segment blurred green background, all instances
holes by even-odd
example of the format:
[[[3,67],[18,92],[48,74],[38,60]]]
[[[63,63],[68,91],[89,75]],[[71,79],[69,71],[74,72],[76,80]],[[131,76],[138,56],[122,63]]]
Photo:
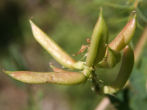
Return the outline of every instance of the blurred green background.
[[[104,17],[109,29],[109,41],[113,39],[118,33],[126,23],[134,5],[135,0],[0,0],[0,69],[0,110],[96,110],[96,108],[103,98],[103,96],[98,93],[93,92],[91,89],[92,85],[90,80],[84,84],[77,85],[73,86],[65,86],[49,84],[41,85],[30,85],[19,82],[12,79],[5,75],[1,70],[5,69],[10,70],[20,70],[43,71],[52,71],[49,67],[49,62],[51,62],[58,67],[61,67],[35,40],[32,35],[30,26],[28,20],[31,19],[43,30],[49,35],[63,48],[71,55],[77,53],[82,45],[86,43],[86,38],[90,38],[94,26],[98,17],[100,7],[103,7],[103,11]],[[111,104],[107,108],[107,110],[147,110],[147,69],[146,71],[147,63],[147,45],[146,45],[142,54],[139,64],[134,67],[130,80],[130,87],[118,93],[113,96],[107,96],[111,100]],[[134,38],[132,44],[135,48],[135,46],[142,33],[147,22],[147,0],[138,0],[139,4],[137,9],[137,26]],[[82,59],[83,55],[77,55],[72,57],[77,60]]]

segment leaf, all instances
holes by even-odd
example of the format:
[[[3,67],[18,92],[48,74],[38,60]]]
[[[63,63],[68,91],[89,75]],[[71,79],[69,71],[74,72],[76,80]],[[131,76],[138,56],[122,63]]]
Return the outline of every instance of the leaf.
[[[146,75],[140,71],[136,69],[133,71],[133,74],[130,80],[131,84],[130,82],[131,86],[129,95],[130,99],[130,105],[133,110],[140,110],[138,109],[142,110],[146,110],[147,106],[147,96],[146,83],[147,75]]]
[[[142,55],[142,63],[140,68],[135,68],[132,73],[130,80],[130,91],[129,95],[130,99],[130,105],[133,110],[146,110],[147,106],[147,70],[146,72],[147,62],[146,51],[143,52],[146,54]]]

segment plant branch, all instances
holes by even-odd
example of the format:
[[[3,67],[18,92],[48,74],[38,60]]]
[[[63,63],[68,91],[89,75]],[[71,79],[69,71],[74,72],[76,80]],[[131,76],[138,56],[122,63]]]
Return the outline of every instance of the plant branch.
[[[105,110],[111,102],[110,101],[108,97],[104,97],[100,103],[96,108],[95,110]]]
[[[142,53],[147,40],[147,26],[146,26],[143,32],[143,33],[140,38],[136,46],[134,52],[135,58],[135,62],[137,65],[139,61]]]

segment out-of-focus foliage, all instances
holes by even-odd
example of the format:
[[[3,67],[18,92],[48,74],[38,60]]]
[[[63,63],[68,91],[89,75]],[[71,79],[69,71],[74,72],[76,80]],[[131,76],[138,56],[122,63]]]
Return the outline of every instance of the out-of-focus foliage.
[[[81,45],[86,43],[86,38],[91,38],[92,30],[97,19],[99,12],[99,8],[103,6],[104,17],[109,29],[110,37],[109,42],[115,37],[125,24],[127,21],[133,5],[136,0],[22,0],[0,0],[0,38],[1,36],[0,45],[0,70],[4,69],[13,70],[21,70],[44,71],[51,71],[48,65],[49,62],[53,62],[56,66],[60,66],[49,56],[45,50],[41,48],[39,44],[33,39],[30,26],[28,21],[30,18],[34,21],[47,33],[62,47],[70,54],[75,54],[79,50]],[[93,110],[98,105],[103,96],[92,91],[91,88],[92,86],[90,81],[85,84],[74,86],[68,87],[70,86],[44,85],[26,85],[9,78],[0,71],[0,109],[5,110],[25,110]],[[139,64],[135,66],[130,79],[130,86],[126,89],[121,91],[114,96],[110,96],[111,101],[114,106],[112,110],[146,110],[147,106],[147,73],[146,69],[147,65],[147,45],[146,45],[140,60]],[[135,48],[135,46],[142,33],[145,26],[147,22],[147,0],[138,0],[139,4],[137,9],[137,28],[133,40],[132,44]],[[83,54],[72,57],[76,59],[82,59]]]
[[[134,109],[132,110],[137,110],[141,109],[142,110],[146,110],[147,106],[147,73],[146,69],[147,65],[147,56],[146,58],[147,52],[144,52],[143,56],[142,54],[142,59],[140,60],[142,60],[139,68],[134,68],[134,71],[132,72],[132,76],[130,80],[131,82],[130,92],[129,94],[130,102],[130,106]]]

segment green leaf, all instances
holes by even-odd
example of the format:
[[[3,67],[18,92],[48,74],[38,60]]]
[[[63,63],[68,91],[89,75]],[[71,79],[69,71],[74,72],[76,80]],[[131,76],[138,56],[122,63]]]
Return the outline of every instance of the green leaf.
[[[132,73],[130,80],[130,89],[129,93],[130,101],[130,105],[133,110],[146,110],[147,106],[147,73],[146,69],[147,65],[147,59],[146,54],[147,52],[145,51],[144,50],[144,55],[142,55],[141,59],[142,57],[142,61],[141,66],[140,68],[135,68]]]

